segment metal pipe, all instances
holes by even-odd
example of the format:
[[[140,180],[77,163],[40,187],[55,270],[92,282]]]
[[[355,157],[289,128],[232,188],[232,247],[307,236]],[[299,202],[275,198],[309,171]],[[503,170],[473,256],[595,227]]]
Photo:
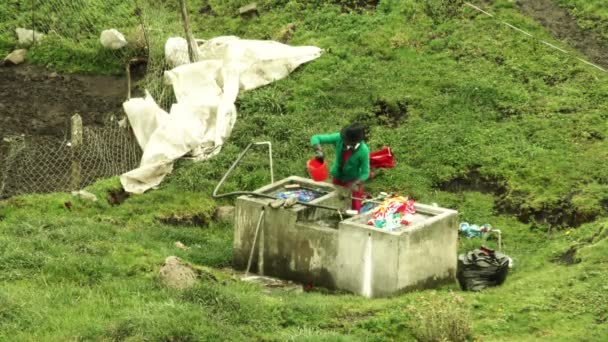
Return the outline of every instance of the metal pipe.
[[[250,143],[239,155],[235,161],[221,179],[215,188],[212,194],[212,198],[221,198],[235,196],[247,195],[257,197],[272,199],[277,199],[277,197],[275,196],[259,193],[248,191],[239,191],[222,194],[217,194],[220,188],[228,177],[252,146],[257,145],[268,145],[270,152],[269,151],[271,170],[271,179],[274,184],[274,174],[272,161],[271,142],[260,142],[258,143]],[[339,208],[305,202],[297,201],[296,203],[304,206],[336,211],[341,215],[344,210]]]

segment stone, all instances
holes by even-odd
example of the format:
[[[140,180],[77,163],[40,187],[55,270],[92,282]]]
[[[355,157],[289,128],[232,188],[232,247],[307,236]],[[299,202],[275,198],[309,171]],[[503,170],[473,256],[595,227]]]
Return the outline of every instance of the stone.
[[[252,3],[250,4],[239,8],[239,15],[244,18],[248,18],[257,17],[259,16],[259,14],[256,3]]]
[[[296,29],[296,25],[293,23],[289,23],[280,30],[273,38],[276,41],[278,41],[282,43],[288,43],[291,39]]]
[[[81,199],[87,200],[90,201],[95,202],[98,200],[96,196],[93,194],[85,190],[82,190],[78,191],[74,191],[73,190],[72,195]]]
[[[31,46],[34,42],[38,43],[44,39],[45,35],[41,33],[36,31],[23,28],[17,28],[15,31],[18,37],[18,41],[21,46]]]
[[[179,258],[175,256],[170,256],[166,258],[164,263],[159,272],[160,283],[169,288],[180,290],[191,288],[197,283],[197,273],[190,266],[186,264]]]
[[[214,214],[214,219],[217,220],[215,221],[232,223],[234,221],[235,207],[233,206],[222,206],[217,208]]]
[[[8,55],[4,60],[4,65],[9,64],[16,65],[20,64],[24,62],[27,51],[26,49],[17,49],[19,50],[15,50]]]
[[[103,46],[108,49],[117,50],[125,47],[128,43],[123,34],[115,29],[111,29],[107,30],[103,30],[100,36],[100,41]]]
[[[175,243],[175,247],[180,249],[185,250],[189,249],[189,247],[188,247],[179,241],[178,241],[176,242]]]

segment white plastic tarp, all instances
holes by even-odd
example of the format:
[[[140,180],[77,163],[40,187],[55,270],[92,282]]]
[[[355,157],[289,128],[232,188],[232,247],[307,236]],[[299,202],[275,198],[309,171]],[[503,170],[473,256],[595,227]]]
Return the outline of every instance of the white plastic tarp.
[[[236,121],[236,111],[234,103],[240,90],[251,90],[285,77],[300,65],[315,59],[321,55],[321,49],[312,46],[294,47],[272,41],[242,40],[237,37],[229,36],[215,38],[204,42],[199,48],[200,62],[187,64],[187,42],[181,38],[170,38],[165,47],[166,60],[176,68],[165,72],[165,81],[173,87],[178,102],[173,104],[169,113],[160,108],[147,92],[145,98],[135,98],[125,102],[123,106],[138,142],[144,151],[140,167],[121,175],[121,183],[126,191],[132,193],[141,193],[160,184],[164,177],[172,171],[173,161],[189,153],[193,154],[197,160],[205,160],[219,153],[223,143],[230,135]]]

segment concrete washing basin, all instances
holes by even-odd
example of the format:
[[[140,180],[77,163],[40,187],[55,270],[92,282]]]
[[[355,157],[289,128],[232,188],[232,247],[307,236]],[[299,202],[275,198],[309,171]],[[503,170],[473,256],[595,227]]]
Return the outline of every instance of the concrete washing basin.
[[[409,225],[391,232],[378,229],[366,224],[371,214],[342,218],[334,211],[297,205],[290,208],[270,208],[271,199],[248,196],[242,196],[237,199],[235,216],[234,257],[233,262],[236,269],[246,269],[253,244],[256,228],[261,216],[261,223],[253,253],[251,271],[256,273],[334,289],[345,290],[368,297],[384,297],[414,289],[429,288],[454,281],[457,259],[457,211],[420,204],[416,204],[417,212]],[[320,183],[300,177],[290,177],[254,191],[263,194],[276,194],[289,184],[297,184],[304,188],[319,191],[320,196],[309,203],[341,208],[349,208],[351,199],[341,189],[327,183]]]

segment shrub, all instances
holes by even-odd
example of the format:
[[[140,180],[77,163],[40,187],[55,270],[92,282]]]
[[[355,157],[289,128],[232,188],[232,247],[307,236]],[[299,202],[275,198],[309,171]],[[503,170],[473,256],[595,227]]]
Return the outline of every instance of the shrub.
[[[414,305],[407,306],[407,310],[411,317],[409,325],[417,340],[422,341],[465,341],[471,334],[471,326],[468,308],[465,307],[463,298],[453,293],[446,297],[440,296],[433,292],[431,296],[424,296]]]

